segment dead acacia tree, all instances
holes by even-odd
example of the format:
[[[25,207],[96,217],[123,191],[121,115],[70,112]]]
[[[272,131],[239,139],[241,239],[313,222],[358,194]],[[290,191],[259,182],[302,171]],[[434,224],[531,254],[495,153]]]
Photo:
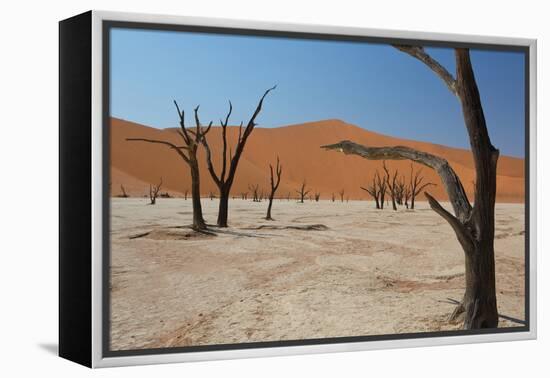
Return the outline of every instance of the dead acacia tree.
[[[273,166],[271,164],[269,165],[270,169],[270,182],[271,190],[269,196],[269,202],[266,216],[265,220],[273,220],[271,216],[271,212],[273,200],[275,195],[275,193],[279,186],[282,172],[282,166],[279,161],[279,157],[277,157],[275,172],[276,177],[275,179]]]
[[[343,189],[342,188],[339,192],[340,199],[342,203],[344,202],[344,198],[345,190]]]
[[[334,191],[331,195],[331,201],[334,202],[335,202],[335,196]]]
[[[209,195],[209,197],[211,201],[215,198],[216,198],[214,193],[212,192],[210,192]]]
[[[162,178],[161,176],[159,184],[155,186],[155,185],[150,184],[149,192],[150,202],[151,205],[155,205],[156,204],[156,200],[160,190],[162,183]]]
[[[319,202],[320,198],[320,194],[321,193],[317,192],[314,194],[314,198],[316,202]]]
[[[250,185],[248,187],[251,192],[252,192],[253,198],[253,202],[260,202],[259,195],[259,184],[254,185],[256,186]]]
[[[184,194],[184,200],[187,200],[188,194],[188,189],[185,189]]]
[[[382,179],[377,170],[375,176],[376,181],[377,189],[378,187],[380,205],[380,209],[383,210],[386,201],[386,197],[387,187],[385,179]]]
[[[243,200],[247,200],[248,192],[242,192],[241,195],[241,199]]]
[[[189,166],[191,174],[191,188],[193,211],[193,223],[192,227],[197,230],[202,230],[206,229],[206,224],[204,220],[202,212],[200,186],[200,175],[197,157],[197,150],[202,141],[211,128],[212,122],[204,129],[199,121],[198,115],[199,105],[194,109],[196,125],[195,130],[188,130],[185,125],[184,111],[180,109],[176,101],[174,100],[175,105],[179,119],[180,128],[178,131],[179,136],[182,138],[184,145],[180,146],[168,141],[142,138],[127,138],[126,141],[138,141],[164,145],[168,147],[172,150]]]
[[[238,137],[235,148],[235,153],[233,156],[231,149],[228,145],[227,134],[227,127],[232,111],[232,104],[229,100],[229,110],[226,116],[225,120],[220,120],[222,131],[222,156],[221,171],[219,175],[215,171],[212,161],[212,156],[210,147],[206,138],[202,138],[202,142],[206,150],[206,157],[208,170],[212,178],[219,190],[219,196],[220,198],[217,222],[218,227],[227,227],[229,197],[231,189],[240,159],[247,141],[249,137],[256,125],[255,121],[262,108],[263,101],[270,91],[274,90],[276,86],[266,90],[261,98],[252,116],[243,131],[243,123],[240,124]]]
[[[119,197],[124,198],[128,198],[129,196],[126,192],[125,188],[122,184],[120,185],[121,191],[121,195],[120,193]]]
[[[397,168],[392,176],[390,173],[387,167],[386,166],[385,161],[383,161],[383,168],[385,172],[385,181],[391,197],[393,210],[395,211],[397,210],[396,201],[396,188],[397,184],[396,182],[398,173]]]
[[[398,205],[403,206],[404,204],[404,199],[405,191],[407,186],[404,175],[402,176],[396,180],[396,201]]]
[[[299,197],[298,202],[303,203],[304,203],[304,199],[310,192],[310,190],[306,190],[306,181],[304,180],[302,184],[300,189],[295,191],[298,193]]]
[[[414,209],[416,196],[422,192],[426,187],[431,186],[436,184],[429,182],[423,184],[424,177],[420,176],[422,169],[420,169],[414,172],[413,164],[411,163],[410,191],[411,201],[411,209]]]
[[[454,215],[442,207],[440,203],[427,192],[425,194],[432,209],[449,223],[464,251],[465,257],[465,282],[466,286],[464,295],[452,314],[450,319],[456,319],[459,315],[464,314],[464,329],[494,328],[498,326],[498,319],[495,278],[494,242],[495,222],[496,173],[499,151],[492,145],[487,128],[480,97],[470,58],[469,48],[455,48],[456,78],[452,75],[419,46],[400,46],[395,47],[424,63],[442,79],[449,89],[459,100],[470,142],[476,173],[476,181],[473,207],[470,203],[460,179],[445,159],[425,152],[402,146],[390,147],[367,147],[348,141],[344,141],[323,147],[330,150],[337,150],[371,159],[408,159],[433,169],[438,173],[444,186],[453,209]]]
[[[366,187],[361,186],[360,188],[365,191],[372,196],[375,201],[375,205],[376,209],[380,209],[380,194],[381,194],[377,181],[377,176],[379,179],[379,175],[378,170],[377,170],[374,176],[370,185]]]

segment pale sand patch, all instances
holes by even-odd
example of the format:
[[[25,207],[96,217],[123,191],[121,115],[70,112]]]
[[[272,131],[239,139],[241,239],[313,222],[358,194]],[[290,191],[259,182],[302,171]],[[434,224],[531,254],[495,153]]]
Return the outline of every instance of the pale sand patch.
[[[446,319],[455,306],[447,299],[459,300],[463,292],[463,253],[450,227],[423,202],[418,203],[415,211],[375,210],[371,201],[331,202],[327,201],[299,203],[276,200],[273,206],[273,222],[263,220],[268,202],[230,201],[230,228],[221,230],[213,228],[217,236],[197,235],[187,228],[191,218],[191,200],[161,198],[155,206],[146,205],[147,199],[114,199],[112,203],[111,314],[111,346],[112,350],[303,339],[459,329],[459,325],[447,323]],[[524,320],[524,206],[516,204],[497,204],[495,240],[499,313],[507,317],[499,319],[501,327],[522,325],[509,319]],[[206,199],[202,202],[207,223],[215,223],[218,202]],[[311,230],[286,228],[320,224],[327,226],[327,230],[317,227]]]

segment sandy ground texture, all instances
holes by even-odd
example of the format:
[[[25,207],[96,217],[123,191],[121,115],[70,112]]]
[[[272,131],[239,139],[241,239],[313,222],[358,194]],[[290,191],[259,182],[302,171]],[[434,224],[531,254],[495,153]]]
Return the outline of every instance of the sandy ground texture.
[[[256,203],[239,199],[230,201],[230,228],[224,229],[212,228],[214,235],[197,234],[188,228],[191,217],[191,201],[180,199],[158,199],[157,205],[147,205],[147,199],[116,199],[112,201],[111,302],[111,349],[116,350],[371,335],[460,329],[460,324],[451,324],[446,320],[463,293],[464,279],[463,253],[450,227],[422,201],[414,211],[375,210],[371,201],[336,202],[324,201],[299,204],[294,201],[275,200],[272,214],[276,221],[264,221],[267,202]],[[501,327],[521,326],[524,318],[524,206],[517,204],[496,204],[496,259],[498,302]],[[207,223],[215,223],[218,201],[203,199],[203,207]]]

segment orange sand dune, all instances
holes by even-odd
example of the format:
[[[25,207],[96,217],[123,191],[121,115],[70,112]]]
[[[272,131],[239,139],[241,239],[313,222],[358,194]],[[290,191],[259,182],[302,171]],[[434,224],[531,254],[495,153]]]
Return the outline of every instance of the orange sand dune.
[[[395,138],[372,132],[339,120],[327,120],[276,128],[256,128],[250,137],[240,161],[231,196],[239,196],[241,192],[249,192],[248,185],[257,183],[266,193],[269,189],[269,163],[274,163],[279,155],[283,168],[282,179],[277,195],[285,198],[289,192],[294,197],[304,179],[312,194],[318,191],[325,200],[344,188],[346,197],[353,199],[372,199],[359,187],[368,185],[377,169],[381,171],[382,162],[368,160],[331,151],[321,150],[321,145],[347,140],[370,146],[404,145],[438,155],[447,159],[460,177],[470,198],[472,193],[475,175],[471,151],[427,143]],[[111,118],[111,195],[119,195],[121,183],[131,196],[142,196],[148,193],[150,183],[157,183],[162,176],[164,184],[162,190],[178,196],[190,190],[190,176],[187,166],[176,153],[165,146],[140,142],[128,142],[124,138],[137,137],[167,140],[181,145],[181,139],[175,129],[157,129],[118,119]],[[524,159],[501,156],[498,163],[497,202],[524,202]],[[217,189],[206,168],[204,153],[202,147],[199,153],[201,176],[201,191],[205,197],[211,192],[217,195]],[[213,127],[207,136],[212,149],[214,163],[218,169],[221,164],[221,127]],[[438,185],[429,189],[429,193],[444,201],[447,197],[437,174],[424,166],[422,171],[425,179]],[[396,169],[408,180],[410,176],[410,161],[388,161],[387,166],[392,170]],[[238,136],[238,127],[228,127],[228,139],[233,146]],[[415,164],[415,170],[421,167]]]

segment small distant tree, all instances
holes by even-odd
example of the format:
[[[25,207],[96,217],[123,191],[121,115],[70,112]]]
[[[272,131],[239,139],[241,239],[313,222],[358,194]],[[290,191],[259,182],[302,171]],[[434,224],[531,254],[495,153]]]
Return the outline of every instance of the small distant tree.
[[[424,178],[421,174],[422,170],[420,167],[415,173],[414,168],[412,162],[411,164],[410,188],[411,204],[410,208],[413,209],[415,208],[415,199],[426,187],[431,186],[436,186],[436,184],[429,182],[423,183]]]
[[[271,216],[272,205],[276,190],[278,189],[280,183],[282,171],[282,165],[280,165],[279,157],[277,155],[277,160],[276,164],[275,173],[272,164],[269,165],[270,169],[270,182],[271,190],[269,196],[269,202],[266,216],[266,220],[273,220]]]
[[[213,192],[210,192],[209,195],[209,197],[211,201],[215,198],[216,198]]]
[[[387,201],[386,198],[387,187],[385,179],[382,178],[377,171],[375,175],[376,183],[378,189],[379,195],[380,205],[380,209],[383,210],[385,202]]]
[[[395,212],[397,210],[396,201],[396,197],[397,177],[398,173],[397,168],[392,176],[390,173],[385,163],[385,161],[383,161],[383,168],[385,172],[385,177],[386,185],[389,190],[392,202],[392,207]]]
[[[252,193],[253,197],[253,202],[260,202],[259,193],[259,184],[254,185],[249,185],[249,189]]]
[[[314,197],[316,202],[319,202],[320,198],[320,194],[321,193],[317,192],[315,193],[315,197]]]
[[[187,200],[188,196],[188,189],[185,189],[184,194],[184,200]]]
[[[370,185],[366,187],[361,186],[360,188],[365,191],[372,196],[375,201],[375,205],[376,209],[381,209],[380,198],[381,191],[378,185],[378,181],[380,181],[378,170],[377,170],[374,176]],[[383,209],[383,205],[382,203],[382,207]]]
[[[161,176],[159,184],[155,186],[155,185],[150,184],[149,192],[150,202],[151,205],[155,205],[157,197],[161,188],[162,182],[162,178]]]
[[[306,190],[306,181],[304,180],[300,189],[295,191],[298,193],[299,197],[299,201],[300,203],[304,203],[304,198],[309,194],[310,190]]]
[[[334,191],[331,195],[331,201],[334,202],[335,202],[335,195]]]
[[[343,204],[344,200],[345,190],[343,189],[342,188],[339,192],[340,199]]]
[[[396,190],[396,200],[397,204],[401,206],[404,205],[404,198],[405,190],[407,185],[405,181],[405,176],[400,176],[402,177],[398,179],[397,178],[395,192]]]
[[[241,199],[243,200],[247,200],[248,192],[242,192],[241,195]]]
[[[121,195],[120,193],[119,197],[124,198],[125,198],[129,197],[127,193],[126,192],[125,188],[121,183],[120,187],[121,189]]]

